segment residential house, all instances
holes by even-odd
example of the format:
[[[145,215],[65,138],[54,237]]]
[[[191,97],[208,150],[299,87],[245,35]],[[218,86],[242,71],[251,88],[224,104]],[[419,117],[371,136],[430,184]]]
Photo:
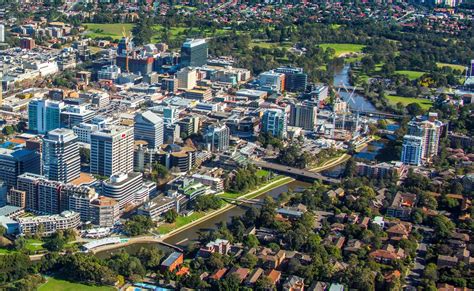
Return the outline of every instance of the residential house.
[[[283,290],[286,291],[303,291],[304,289],[304,279],[300,277],[293,275],[289,277],[286,280],[283,285]]]

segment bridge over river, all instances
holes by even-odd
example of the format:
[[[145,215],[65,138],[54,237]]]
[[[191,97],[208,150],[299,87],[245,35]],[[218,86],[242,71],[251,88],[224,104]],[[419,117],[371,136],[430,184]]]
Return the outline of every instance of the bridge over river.
[[[307,170],[290,167],[279,164],[258,160],[253,162],[255,166],[270,170],[279,173],[296,178],[296,179],[307,182],[321,181],[328,184],[338,184],[341,182],[340,179],[337,179],[326,177],[318,173],[315,173]]]

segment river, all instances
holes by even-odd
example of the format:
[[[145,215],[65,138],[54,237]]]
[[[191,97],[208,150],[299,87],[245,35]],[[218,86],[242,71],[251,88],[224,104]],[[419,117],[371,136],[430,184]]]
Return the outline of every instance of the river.
[[[227,211],[201,223],[196,225],[191,228],[172,236],[172,237],[166,239],[165,242],[171,244],[176,245],[180,247],[186,247],[197,242],[199,237],[200,232],[209,230],[216,229],[218,224],[222,222],[230,222],[232,217],[241,216],[244,214],[248,206],[244,205],[239,205]],[[257,198],[261,198],[267,194],[275,198],[279,196],[282,193],[286,192],[290,189],[295,191],[299,191],[310,186],[311,184],[299,181],[294,181],[290,183],[276,188],[257,197]]]
[[[218,224],[222,222],[230,222],[233,217],[243,216],[248,206],[244,205],[240,205],[216,216],[200,223],[182,232],[176,234],[166,239],[164,242],[186,248],[193,244],[197,243],[201,232],[216,229]],[[375,107],[361,95],[354,93],[352,100],[347,100],[351,94],[341,90],[340,94],[343,99],[347,101],[352,110],[376,111]],[[297,191],[309,187],[309,183],[298,181],[293,182],[276,188],[261,195],[256,198],[261,198],[267,194],[275,198],[282,193],[286,192],[290,189]],[[155,243],[149,243],[147,244],[138,244],[130,245],[125,247],[98,253],[97,256],[102,257],[107,257],[114,253],[124,249],[128,252],[133,253],[137,252],[142,247],[157,247],[168,253],[170,250],[163,246]],[[350,86],[348,73],[350,68],[349,65],[345,65],[341,70],[335,73],[334,80],[334,85],[339,85],[344,84]],[[323,172],[323,174],[330,176],[339,176],[345,165],[340,165]]]
[[[372,111],[376,112],[377,111],[373,104],[367,100],[364,96],[360,95],[361,94],[354,93],[351,100],[349,100],[350,92],[347,92],[343,89],[340,90],[340,95],[344,101],[348,102],[349,107],[353,110],[358,111],[356,110],[365,111]],[[350,65],[346,64],[341,70],[335,72],[333,84],[335,86],[341,86],[342,84],[346,86],[351,86],[349,79],[349,75]]]

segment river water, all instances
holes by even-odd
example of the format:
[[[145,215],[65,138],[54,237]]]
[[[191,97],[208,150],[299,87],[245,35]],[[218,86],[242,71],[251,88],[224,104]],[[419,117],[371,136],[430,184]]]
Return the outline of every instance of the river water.
[[[205,231],[216,229],[218,224],[222,222],[230,222],[233,216],[234,217],[242,216],[245,212],[249,206],[243,205],[239,205],[229,210],[201,223],[196,225],[191,228],[177,234],[171,237],[166,239],[165,242],[171,244],[176,245],[180,247],[186,247],[197,242],[199,238],[199,233]],[[279,196],[282,193],[286,192],[290,189],[296,192],[301,190],[310,186],[311,184],[299,181],[294,181],[290,183],[279,187],[278,187],[263,194],[256,198],[263,198],[263,196],[267,194],[275,198]]]
[[[165,242],[185,248],[198,242],[200,233],[211,230],[217,229],[219,223],[231,221],[232,217],[238,217],[243,215],[248,207],[248,205],[239,205],[227,211],[200,223],[182,232],[176,234],[169,238],[165,239]],[[348,101],[350,94],[341,89],[340,95],[349,105],[352,110],[376,111],[374,106],[360,94],[354,93],[351,100]],[[154,243],[144,243],[131,245],[113,250],[105,251],[96,255],[103,258],[108,257],[114,253],[124,250],[132,254],[136,253],[141,247],[156,247],[162,250],[166,253],[172,251],[165,246]],[[291,189],[294,191],[299,191],[310,186],[309,182],[293,181],[294,182],[278,187],[263,194],[256,198],[262,198],[267,194],[275,198]],[[334,78],[334,85],[340,86],[342,84],[350,86],[348,73],[350,68],[350,65],[345,65],[341,70],[335,73]],[[335,177],[339,176],[345,165],[340,165],[325,171],[322,174]],[[363,153],[366,158],[372,159],[376,153],[372,153],[371,149]]]
[[[347,92],[342,88],[339,93],[343,100],[347,102],[350,108],[355,111],[359,110],[362,111],[372,111],[376,112],[377,111],[373,104],[367,100],[361,95],[354,92],[351,99],[349,101],[350,93],[351,92]],[[347,86],[351,86],[349,79],[349,73],[350,67],[347,63],[341,70],[335,72],[333,84],[335,86],[339,86],[343,85]]]

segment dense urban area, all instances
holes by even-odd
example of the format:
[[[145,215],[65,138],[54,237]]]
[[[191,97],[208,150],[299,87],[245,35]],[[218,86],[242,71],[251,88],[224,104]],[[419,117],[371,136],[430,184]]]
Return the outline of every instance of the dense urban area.
[[[474,4],[472,0],[319,1],[297,0],[231,1],[131,0],[0,0],[0,290],[127,290],[283,290],[287,291],[410,290],[474,291],[474,243],[470,240],[474,230]]]

